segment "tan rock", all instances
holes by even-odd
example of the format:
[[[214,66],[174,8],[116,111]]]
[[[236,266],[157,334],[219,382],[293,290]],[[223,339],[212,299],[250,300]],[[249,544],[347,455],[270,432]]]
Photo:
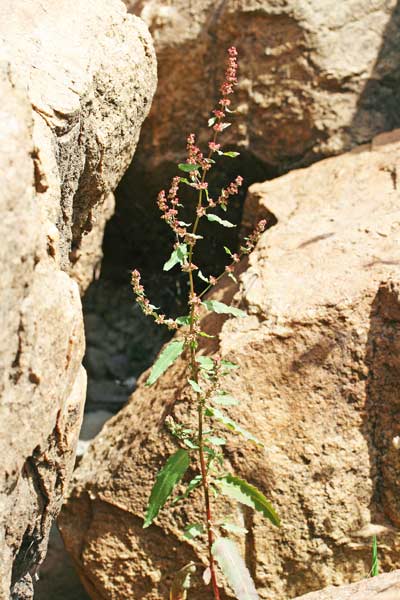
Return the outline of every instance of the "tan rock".
[[[266,444],[262,452],[235,437],[225,448],[226,467],[259,487],[272,500],[283,520],[279,530],[257,515],[238,509],[234,514],[238,524],[244,521],[249,533],[241,545],[262,599],[282,600],[329,585],[349,582],[365,577],[370,570],[372,535],[378,534],[381,569],[392,570],[398,563],[400,555],[399,453],[392,441],[400,432],[398,419],[400,374],[399,351],[400,204],[395,175],[399,166],[400,134],[376,139],[371,147],[322,162],[251,188],[250,213],[245,211],[246,222],[264,214],[274,214],[278,223],[263,235],[248,264],[241,265],[240,289],[222,284],[213,296],[227,301],[231,298],[249,312],[247,318],[204,317],[203,329],[219,336],[204,345],[204,353],[218,351],[241,365],[228,380],[229,389],[241,402],[234,417]],[[75,475],[73,491],[62,513],[61,524],[64,539],[91,597],[118,600],[166,597],[171,573],[191,560],[204,560],[204,554],[182,538],[182,526],[188,520],[197,520],[201,510],[197,494],[192,504],[166,509],[148,531],[141,530],[146,502],[157,470],[174,447],[163,426],[166,414],[186,423],[195,418],[185,385],[185,364],[179,360],[151,389],[141,384],[126,407],[107,424],[88,451]],[[190,597],[195,600],[206,597],[198,582]]]
[[[329,587],[323,590],[304,595],[294,600],[397,600],[400,596],[400,571],[397,570],[390,573],[386,573],[375,577],[366,579],[360,582],[346,586],[336,587]]]
[[[28,2],[3,3],[0,9],[0,171],[2,175],[0,198],[0,258],[2,266],[0,300],[1,313],[0,348],[0,600],[20,600],[32,597],[32,578],[45,554],[50,526],[58,512],[73,468],[86,391],[86,375],[81,363],[84,351],[84,331],[78,279],[82,290],[89,282],[101,254],[102,231],[112,206],[112,192],[130,160],[155,87],[155,61],[148,32],[140,20],[127,14],[124,6],[118,0]]]
[[[137,175],[145,168],[150,173],[161,164],[181,158],[185,151],[184,140],[188,133],[203,128],[216,101],[227,48],[232,45],[239,47],[240,83],[237,98],[238,114],[231,130],[226,132],[225,139],[240,146],[267,165],[282,169],[343,151],[356,144],[371,140],[374,135],[400,125],[396,109],[398,102],[399,19],[396,0],[349,0],[340,4],[315,0],[291,0],[283,2],[271,0],[125,0],[129,10],[142,17],[148,25],[154,38],[159,66],[159,85],[148,121],[145,125],[138,150]]]

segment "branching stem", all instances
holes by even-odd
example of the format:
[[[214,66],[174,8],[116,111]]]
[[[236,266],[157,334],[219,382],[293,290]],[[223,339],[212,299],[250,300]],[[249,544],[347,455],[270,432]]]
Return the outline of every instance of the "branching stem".
[[[212,552],[212,548],[214,540],[213,530],[212,515],[206,463],[204,455],[203,418],[204,404],[200,394],[197,394],[198,428],[198,449],[203,492],[204,496],[205,520],[207,535],[207,541],[209,560],[209,566],[211,574],[211,583],[215,600],[220,600],[220,596],[216,576],[215,562]],[[198,369],[196,361],[196,356],[197,336],[194,329],[195,319],[195,307],[192,302],[190,310],[190,338],[191,342],[190,353],[190,367],[192,379],[198,384]],[[191,244],[188,255],[190,296],[192,300],[195,296],[195,291],[192,267],[193,247]],[[197,209],[201,208],[202,204],[202,196],[203,190],[200,188],[198,198]],[[193,226],[192,234],[196,235],[199,219],[198,213]],[[205,183],[206,173],[204,169],[202,176],[201,183]],[[215,142],[217,136],[215,131],[213,142]],[[208,158],[212,156],[212,151],[210,151]]]

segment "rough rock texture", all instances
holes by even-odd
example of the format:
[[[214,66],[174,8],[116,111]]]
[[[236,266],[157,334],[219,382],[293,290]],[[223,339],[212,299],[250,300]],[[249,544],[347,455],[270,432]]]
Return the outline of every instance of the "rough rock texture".
[[[397,600],[400,596],[400,571],[398,570],[390,573],[386,573],[376,577],[365,579],[360,582],[339,588],[335,587],[330,587],[324,590],[304,595],[294,600]]]
[[[154,38],[159,66],[159,85],[149,119],[144,128],[138,152],[141,166],[154,167],[167,160],[174,160],[184,152],[184,135],[204,126],[215,101],[227,49],[231,44],[238,47],[240,59],[237,126],[232,126],[230,139],[266,163],[282,169],[298,162],[309,162],[369,140],[378,133],[400,125],[399,103],[400,11],[397,0],[349,0],[343,3],[315,0],[190,0],[125,0],[128,7],[146,21]]]
[[[86,375],[81,363],[84,350],[83,320],[78,282],[83,289],[90,279],[100,252],[102,229],[110,204],[110,195],[130,160],[155,87],[155,60],[147,28],[139,19],[128,14],[119,0],[29,2],[4,3],[0,10],[0,85],[1,89],[0,130],[0,171],[2,175],[0,198],[0,256],[2,264],[0,354],[0,591],[0,599],[31,597],[31,577],[45,553],[50,525],[58,511],[72,470],[86,389]]]
[[[225,320],[220,316],[205,316],[203,328],[218,335],[218,340],[206,340],[205,353],[218,350],[240,364],[227,383],[241,403],[234,417],[266,443],[263,452],[235,438],[225,448],[226,466],[261,488],[277,507],[283,522],[279,531],[257,515],[236,509],[235,516],[250,532],[241,545],[262,599],[284,600],[309,591],[362,578],[370,571],[371,535],[379,534],[381,569],[390,570],[399,562],[400,544],[398,533],[400,510],[398,479],[400,455],[391,441],[399,432],[400,332],[399,278],[400,274],[400,213],[396,174],[399,167],[400,131],[375,139],[373,145],[253,187],[247,220],[259,213],[274,213],[278,223],[264,234],[248,264],[241,265],[240,290],[224,284],[213,293],[226,301],[232,298],[249,312],[246,318]],[[167,597],[168,582],[174,570],[196,557],[195,547],[181,537],[182,522],[198,518],[198,495],[190,508],[177,506],[163,513],[149,530],[141,530],[145,504],[156,472],[174,446],[162,426],[167,414],[186,423],[194,417],[184,388],[185,366],[178,360],[153,387],[147,388],[140,382],[128,405],[108,423],[90,447],[75,474],[73,491],[61,514],[61,531],[85,586],[93,598],[105,600]],[[190,596],[195,600],[208,597],[197,583]]]

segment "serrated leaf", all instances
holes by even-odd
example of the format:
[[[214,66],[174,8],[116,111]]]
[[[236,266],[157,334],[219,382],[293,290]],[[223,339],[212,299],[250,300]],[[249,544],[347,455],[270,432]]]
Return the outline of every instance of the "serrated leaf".
[[[211,213],[206,213],[206,218],[211,222],[216,222],[223,226],[229,228],[233,228],[237,226],[229,221],[221,219],[219,216]]]
[[[229,523],[224,522],[226,523],[221,523],[221,529],[222,527],[225,531],[238,535],[242,535],[248,533],[248,530],[245,528],[237,525],[233,523]]]
[[[241,154],[239,152],[231,151],[226,151],[228,152],[223,152],[223,155],[226,156],[233,158],[235,158]]]
[[[263,443],[259,440],[251,433],[242,427],[237,423],[218,409],[213,407],[208,407],[205,412],[206,415],[215,418],[229,429],[234,432],[243,436],[247,440],[252,442],[259,446],[263,447]]]
[[[186,565],[175,574],[171,586],[170,591],[169,600],[186,600],[187,596],[187,591],[190,587],[191,580],[191,575],[195,573],[196,569],[195,564],[191,562],[187,565]]]
[[[163,267],[163,271],[168,271],[173,268],[176,264],[180,263],[182,264],[186,258],[187,254],[187,244],[180,244],[177,248],[173,250],[170,257]]]
[[[203,390],[199,384],[195,381],[190,379],[188,379],[188,381],[190,385],[195,392],[199,394],[203,394]]]
[[[220,394],[222,395],[218,395],[211,398],[211,401],[222,406],[237,406],[239,403],[239,401],[233,397],[228,394]]]
[[[187,524],[184,530],[184,536],[188,539],[192,540],[200,535],[204,532],[204,528],[202,524],[198,523],[193,523],[195,524]]]
[[[191,492],[201,485],[202,481],[202,476],[200,475],[196,475],[188,484],[186,489],[184,493],[178,496],[173,500],[172,504],[174,505],[180,501],[180,500],[185,499],[189,496]]]
[[[259,600],[255,585],[247,568],[243,559],[240,554],[236,544],[227,538],[219,538],[214,543],[212,547],[212,553],[218,563],[228,582],[235,594],[237,600]]]
[[[147,528],[152,522],[166,502],[176,484],[181,480],[189,466],[190,460],[188,452],[180,448],[168,459],[164,466],[157,475],[156,481],[152,489],[144,521],[143,528]]]
[[[217,482],[222,492],[229,497],[256,510],[261,513],[272,522],[276,526],[280,526],[280,521],[279,517],[269,501],[267,499],[264,494],[255,487],[244,480],[232,475],[227,475],[224,477],[219,479]]]
[[[177,339],[170,342],[162,351],[158,357],[151,370],[150,375],[146,382],[146,386],[149,386],[155,383],[160,376],[169,368],[182,353],[184,348],[184,340],[180,339]]]
[[[181,163],[177,165],[179,169],[184,172],[190,172],[197,171],[201,168],[199,165],[195,164],[183,163]]]
[[[197,356],[195,361],[199,364],[201,369],[206,371],[210,371],[214,369],[214,362],[211,357],[205,356]]]
[[[247,316],[245,312],[239,308],[227,305],[219,301],[213,300],[205,300],[201,303],[209,310],[219,314],[230,314],[237,317],[243,317]]]

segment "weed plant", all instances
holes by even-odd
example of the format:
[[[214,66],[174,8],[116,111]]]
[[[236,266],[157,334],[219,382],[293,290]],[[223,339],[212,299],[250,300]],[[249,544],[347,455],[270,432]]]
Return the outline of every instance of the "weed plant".
[[[145,314],[170,330],[182,330],[162,351],[152,368],[146,385],[152,385],[181,355],[187,363],[187,384],[197,408],[197,428],[193,429],[185,423],[177,423],[170,417],[166,419],[166,427],[176,441],[177,449],[168,459],[158,474],[149,498],[143,528],[150,526],[190,466],[195,469],[196,474],[188,483],[185,491],[177,500],[190,502],[192,495],[202,489],[203,517],[199,522],[186,524],[184,535],[188,538],[204,540],[207,548],[208,562],[203,573],[204,584],[211,587],[214,600],[220,600],[218,565],[239,600],[254,600],[258,598],[255,585],[235,543],[229,538],[229,534],[246,534],[245,530],[228,521],[216,522],[213,515],[212,498],[221,494],[258,511],[275,525],[279,525],[278,515],[262,492],[248,482],[224,470],[222,449],[226,442],[213,428],[215,422],[249,442],[262,446],[261,442],[250,432],[234,421],[225,411],[227,407],[230,413],[239,402],[224,389],[224,377],[238,365],[219,356],[204,356],[198,352],[200,337],[213,337],[201,328],[201,317],[208,311],[240,318],[247,314],[239,308],[206,297],[206,293],[224,276],[236,280],[234,275],[236,264],[253,250],[266,225],[264,220],[260,221],[251,235],[245,239],[236,253],[225,247],[228,263],[221,274],[205,277],[195,263],[196,244],[201,237],[197,232],[202,219],[226,228],[236,227],[234,223],[218,215],[228,211],[230,197],[236,194],[243,181],[239,174],[215,199],[210,196],[207,179],[210,170],[216,167],[219,156],[235,159],[240,153],[223,150],[218,138],[231,124],[229,120],[233,114],[230,98],[237,83],[237,49],[231,46],[228,51],[228,63],[217,108],[213,110],[208,125],[212,133],[206,154],[197,146],[194,133],[187,136],[187,161],[178,165],[179,175],[173,178],[169,191],[161,191],[158,196],[158,204],[162,218],[175,234],[175,243],[171,254],[164,266],[165,272],[177,267],[188,276],[187,314],[174,319],[168,318],[149,302],[137,270],[132,272],[132,283],[137,302]],[[174,579],[170,592],[170,600],[185,599],[195,565],[191,563],[182,567]],[[180,220],[179,212],[182,207],[178,192],[181,186],[186,186],[196,194],[192,224]]]

